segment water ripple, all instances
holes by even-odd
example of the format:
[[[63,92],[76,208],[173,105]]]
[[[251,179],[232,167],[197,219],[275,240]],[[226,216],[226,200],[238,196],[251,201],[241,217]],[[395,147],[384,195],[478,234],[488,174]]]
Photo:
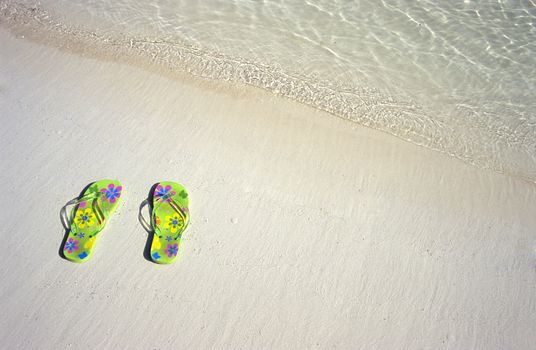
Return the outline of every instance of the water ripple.
[[[418,4],[401,0],[381,3],[364,1],[357,2],[308,0],[306,4],[239,1],[216,2],[209,6],[181,1],[138,2],[131,0],[92,0],[84,4],[61,0],[43,0],[43,6],[31,6],[22,1],[0,0],[1,22],[12,28],[24,28],[51,42],[61,42],[64,48],[73,43],[104,52],[111,52],[114,57],[145,57],[153,64],[207,79],[221,80],[252,85],[361,124],[387,132],[401,138],[451,155],[475,165],[509,173],[536,183],[536,100],[532,94],[536,89],[536,76],[533,69],[536,65],[535,8],[530,2],[494,3],[483,6],[473,3],[423,1]]]

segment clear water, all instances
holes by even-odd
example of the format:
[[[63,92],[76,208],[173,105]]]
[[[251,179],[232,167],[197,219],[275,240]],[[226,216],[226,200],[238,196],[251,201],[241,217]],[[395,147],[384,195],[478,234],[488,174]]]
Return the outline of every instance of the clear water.
[[[3,19],[30,22],[51,36],[55,31],[79,40],[83,35],[106,46],[123,47],[149,57],[156,63],[209,79],[221,79],[253,85],[430,148],[444,152],[476,165],[509,173],[536,182],[536,3],[532,1],[370,1],[314,0],[300,1],[236,0],[195,2],[183,0],[146,1],[134,0],[44,0],[40,2],[0,0]]]

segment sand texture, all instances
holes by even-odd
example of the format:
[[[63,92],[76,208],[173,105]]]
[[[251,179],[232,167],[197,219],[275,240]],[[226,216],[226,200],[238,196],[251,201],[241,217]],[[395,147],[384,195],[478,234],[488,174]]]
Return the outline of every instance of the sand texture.
[[[229,85],[210,87],[210,83],[174,79],[126,65],[86,58],[30,42],[0,30],[0,163],[2,263],[0,267],[0,348],[7,349],[423,349],[533,349],[536,343],[536,186],[515,178],[476,168],[449,157],[255,89]],[[59,217],[60,208],[91,181],[116,177],[124,186],[122,202],[99,239],[91,260],[82,265],[69,262],[57,255],[64,233]],[[177,263],[166,267],[149,262],[143,255],[148,235],[138,221],[138,208],[154,183],[165,180],[181,182],[190,190],[192,225],[185,235]]]

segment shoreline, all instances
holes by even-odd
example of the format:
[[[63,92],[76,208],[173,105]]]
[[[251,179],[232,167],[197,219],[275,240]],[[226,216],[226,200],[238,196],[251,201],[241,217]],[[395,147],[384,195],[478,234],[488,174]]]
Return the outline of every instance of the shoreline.
[[[536,340],[536,299],[532,293],[536,280],[536,250],[535,231],[536,186],[514,177],[478,168],[448,156],[260,90],[249,89],[241,96],[168,78],[127,65],[81,57],[14,37],[0,28],[0,93],[2,180],[0,186],[7,199],[1,206],[2,240],[6,248],[0,274],[1,339],[6,347],[169,348],[424,348],[447,349],[474,348],[529,348]],[[99,239],[91,260],[78,266],[61,259],[57,253],[63,234],[58,210],[92,180],[117,177],[124,186],[124,199]],[[191,195],[192,226],[184,236],[177,264],[165,267],[150,263],[142,257],[147,235],[137,219],[138,208],[153,183],[171,179],[185,184]]]
[[[114,36],[86,28],[70,27],[39,7],[30,7],[16,2],[4,1],[3,15],[4,27],[38,44],[43,44],[73,54],[121,64],[127,64],[185,82],[225,91],[231,87],[232,93],[243,93],[251,90],[260,89],[325,112],[329,114],[388,134],[410,143],[445,154],[482,169],[489,169],[519,178],[536,185],[536,160],[529,137],[523,135],[523,130],[510,130],[507,125],[494,125],[495,130],[480,129],[473,125],[458,126],[449,124],[445,118],[456,117],[436,115],[414,101],[398,101],[376,89],[363,86],[332,87],[328,81],[314,81],[303,75],[276,69],[267,65],[229,57],[181,42],[175,43],[140,37],[129,37],[122,32]]]

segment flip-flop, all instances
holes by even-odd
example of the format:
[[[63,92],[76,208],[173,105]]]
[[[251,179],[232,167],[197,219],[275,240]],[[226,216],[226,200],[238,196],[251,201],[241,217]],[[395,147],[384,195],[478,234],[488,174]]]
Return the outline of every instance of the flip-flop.
[[[64,256],[69,260],[75,262],[85,262],[90,256],[98,234],[105,226],[109,218],[114,213],[121,196],[122,186],[117,180],[101,180],[90,184],[81,196],[68,202],[62,211],[62,215],[66,216],[65,208],[69,205],[75,205],[68,218],[62,217],[69,231],[68,236],[63,247]]]
[[[171,263],[176,259],[179,248],[182,235],[187,228],[190,221],[188,192],[182,185],[172,182],[161,182],[156,185],[152,198],[153,202],[152,207],[151,223],[154,234],[151,246],[151,257],[154,262],[162,264],[167,264]]]

